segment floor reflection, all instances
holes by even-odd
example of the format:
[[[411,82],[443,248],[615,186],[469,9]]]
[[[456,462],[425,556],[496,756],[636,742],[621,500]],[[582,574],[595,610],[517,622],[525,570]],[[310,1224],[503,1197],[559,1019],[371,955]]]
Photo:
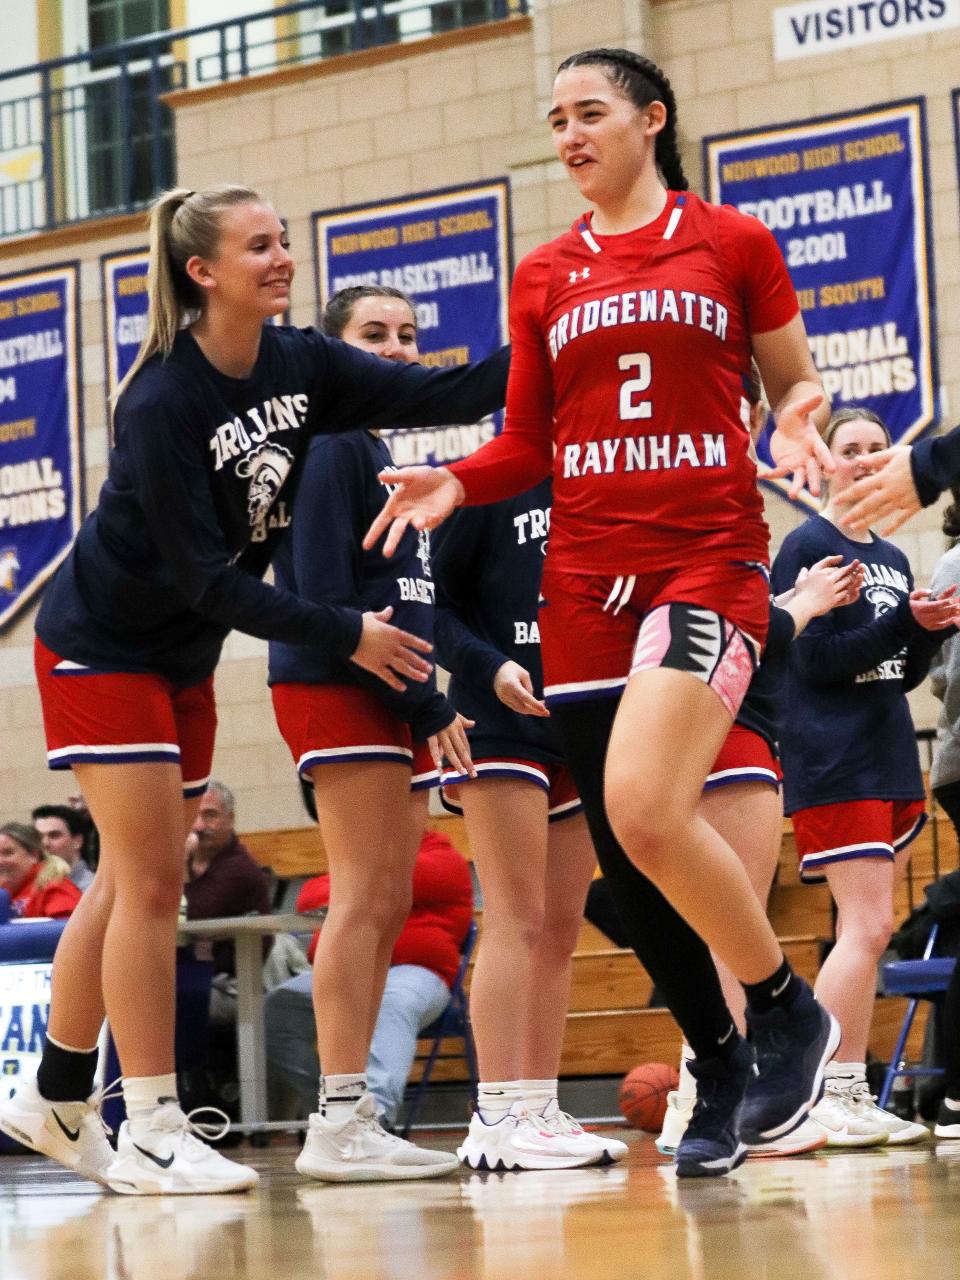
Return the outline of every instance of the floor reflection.
[[[363,1185],[306,1184],[294,1173],[290,1151],[277,1148],[251,1153],[264,1178],[258,1194],[232,1197],[130,1198],[107,1195],[40,1160],[0,1159],[0,1275],[3,1280],[305,1280],[631,1280],[888,1280],[955,1280],[960,1264],[960,1143],[749,1162],[731,1178],[682,1182],[646,1141],[639,1141],[624,1164],[608,1168],[517,1174],[469,1174],[435,1181]]]

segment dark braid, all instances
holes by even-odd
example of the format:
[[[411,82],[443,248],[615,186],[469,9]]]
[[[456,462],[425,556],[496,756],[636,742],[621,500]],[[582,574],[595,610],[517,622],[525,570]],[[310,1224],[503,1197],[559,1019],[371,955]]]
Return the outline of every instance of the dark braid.
[[[416,311],[414,301],[405,293],[392,287],[383,285],[359,285],[345,288],[332,295],[325,306],[321,321],[322,332],[328,336],[340,338],[351,318],[356,304],[362,297],[386,297],[399,299],[408,305],[414,317],[414,325],[416,325]]]
[[[960,539],[960,486],[954,485],[950,490],[952,501],[944,512],[943,524],[942,528],[946,537],[955,540]]]
[[[670,82],[662,70],[650,60],[629,50],[618,48],[594,48],[574,54],[563,61],[557,69],[557,73],[580,66],[597,65],[637,108],[641,109],[656,101],[662,102],[667,112],[665,127],[656,135],[655,150],[656,163],[670,190],[687,190],[690,184],[683,171],[677,135],[677,104]]]

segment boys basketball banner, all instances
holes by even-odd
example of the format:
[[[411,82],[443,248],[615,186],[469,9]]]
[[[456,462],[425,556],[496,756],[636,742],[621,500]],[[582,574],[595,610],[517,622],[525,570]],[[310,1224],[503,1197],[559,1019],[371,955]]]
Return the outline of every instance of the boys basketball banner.
[[[342,288],[370,284],[391,286],[409,294],[416,306],[420,360],[424,365],[443,366],[470,363],[490,355],[507,341],[510,265],[509,187],[506,179],[480,185],[441,191],[378,204],[313,214],[319,307]],[[396,465],[442,464],[467,456],[501,429],[503,415],[497,414],[481,423],[430,430],[384,431]]]
[[[46,581],[68,551],[80,524],[82,498],[80,423],[78,304],[78,266],[73,264],[0,278],[0,631],[13,620]]]
[[[709,200],[729,204],[760,219],[776,236],[796,288],[814,359],[835,410],[847,404],[869,407],[883,418],[894,440],[906,444],[931,425],[936,416],[932,259],[923,100],[913,100],[865,111],[703,140]],[[759,452],[769,461],[764,437]]]
[[[117,387],[132,365],[145,333],[148,304],[147,284],[148,252],[146,247],[126,252],[104,255],[101,259],[101,265],[104,307],[104,337],[107,396],[112,399]]]

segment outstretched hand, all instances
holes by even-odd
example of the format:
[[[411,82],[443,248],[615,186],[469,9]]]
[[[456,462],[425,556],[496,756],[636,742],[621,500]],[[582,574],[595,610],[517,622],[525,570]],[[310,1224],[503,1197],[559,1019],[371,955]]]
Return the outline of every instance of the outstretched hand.
[[[364,549],[371,550],[384,533],[388,530],[383,549],[384,556],[391,557],[409,525],[419,530],[436,528],[464,500],[465,492],[462,483],[445,467],[418,466],[380,472],[378,479],[393,490],[386,503],[371,525],[363,540]]]
[[[935,597],[927,590],[914,590],[909,597],[911,613],[918,625],[927,630],[932,631],[942,630],[948,627],[960,625],[960,600],[956,596],[957,586],[951,586]]]
[[[806,486],[814,496],[819,496],[821,476],[835,471],[833,459],[815,424],[812,414],[824,401],[823,395],[818,393],[786,405],[777,416],[775,429],[770,439],[770,449],[775,467],[759,469],[760,478],[771,479],[790,476],[789,497],[795,500]]]
[[[849,507],[839,519],[840,525],[857,530],[866,529],[870,524],[881,519],[885,521],[880,530],[883,535],[888,536],[897,530],[913,515],[921,510],[921,502],[915,486],[910,460],[910,446],[894,446],[887,449],[863,456],[859,463],[871,472],[835,497],[837,507]]]
[[[388,624],[393,612],[392,606],[377,612],[365,612],[362,616],[362,629],[360,641],[350,660],[357,665],[379,677],[392,689],[402,692],[406,687],[404,679],[425,682],[428,678],[433,666],[418,655],[432,652],[432,645],[422,638]]]
[[[501,702],[510,709],[521,714],[542,717],[549,717],[549,712],[544,702],[534,696],[532,679],[527,671],[518,663],[508,659],[495,673],[493,685],[494,691]]]

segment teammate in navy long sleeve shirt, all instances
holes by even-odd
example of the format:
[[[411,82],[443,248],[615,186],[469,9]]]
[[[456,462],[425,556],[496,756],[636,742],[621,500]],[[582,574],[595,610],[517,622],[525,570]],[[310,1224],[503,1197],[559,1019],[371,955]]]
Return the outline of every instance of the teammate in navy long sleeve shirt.
[[[436,734],[436,751],[470,770],[470,756],[460,718],[433,682],[408,682],[397,691],[322,647],[274,641],[270,646],[270,680],[278,726],[302,776],[311,781],[331,879],[330,909],[315,954],[313,992],[321,1075],[318,1106],[296,1169],[318,1180],[346,1181],[435,1176],[456,1169],[456,1157],[420,1149],[386,1134],[369,1111],[366,1066],[395,941],[408,915],[414,862],[426,824],[428,791],[440,778],[426,739]],[[389,561],[378,546],[363,550],[363,533],[388,498],[388,487],[377,478],[391,463],[388,447],[364,430],[349,435],[315,437],[304,460],[295,518],[279,543],[274,564],[277,583],[308,602],[375,612],[387,609],[404,628],[426,641],[432,640],[434,603],[429,534],[409,530]],[[418,359],[416,320],[411,299],[391,287],[361,286],[340,291],[328,301],[323,318],[324,332],[373,354],[383,367],[410,365]]]
[[[412,425],[475,418],[503,403],[506,363],[503,356],[478,369],[433,371],[390,365],[312,332],[263,327],[288,306],[293,266],[284,228],[273,209],[246,187],[163,194],[152,209],[147,337],[116,404],[114,447],[100,501],[46,594],[37,622],[36,665],[51,765],[74,769],[102,838],[100,873],[58,946],[47,1042],[37,1079],[0,1104],[0,1126],[73,1170],[129,1194],[235,1191],[254,1186],[257,1174],[197,1145],[176,1102],[173,1047],[174,933],[181,893],[183,841],[210,770],[216,719],[211,677],[229,629],[323,647],[395,686],[429,675],[425,641],[392,627],[382,614],[304,601],[260,581],[281,528],[289,521],[297,473],[311,434],[394,421]],[[114,1154],[91,1107],[97,1043],[106,1011],[118,1047],[128,1116]]]
[[[895,885],[905,869],[908,845],[925,821],[921,771],[906,692],[924,677],[931,657],[959,615],[952,593],[937,600],[915,590],[909,564],[902,551],[869,531],[855,535],[836,526],[842,509],[837,500],[869,469],[863,458],[890,445],[882,421],[869,411],[853,408],[834,414],[825,436],[836,465],[826,507],[785,539],[772,571],[775,589],[793,581],[799,569],[831,553],[857,558],[863,563],[864,585],[858,602],[814,621],[792,647],[782,741],[786,810],[792,815],[802,879],[826,879],[837,907],[837,942],[817,976],[816,994],[839,1019],[843,1038],[828,1072],[826,1095],[812,1112],[833,1146],[917,1142],[927,1131],[875,1108],[866,1091],[864,1064],[874,1001],[877,964],[892,930]]]

